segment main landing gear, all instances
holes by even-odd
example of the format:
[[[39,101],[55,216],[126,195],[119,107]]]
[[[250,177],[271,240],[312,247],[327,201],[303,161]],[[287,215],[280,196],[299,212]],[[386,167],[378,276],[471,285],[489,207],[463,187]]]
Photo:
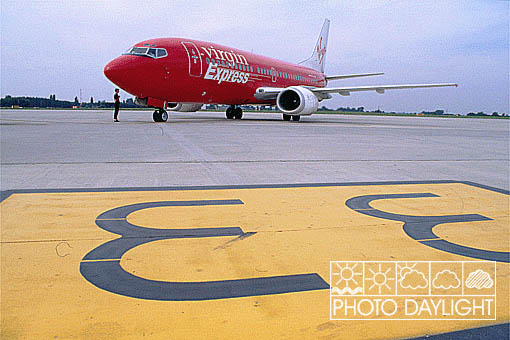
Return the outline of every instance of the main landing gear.
[[[283,114],[283,120],[286,121],[290,121],[292,117],[293,122],[294,121],[298,121],[300,120],[300,116],[298,115],[291,115]]]
[[[166,110],[162,109],[156,109],[153,114],[153,118],[154,122],[166,122],[168,118],[168,114]]]
[[[243,113],[242,109],[233,105],[231,105],[226,111],[226,118],[229,119],[242,119]]]

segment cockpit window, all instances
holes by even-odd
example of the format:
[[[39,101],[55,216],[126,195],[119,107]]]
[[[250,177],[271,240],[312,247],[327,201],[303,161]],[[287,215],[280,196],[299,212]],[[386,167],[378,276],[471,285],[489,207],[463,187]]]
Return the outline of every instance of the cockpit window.
[[[158,49],[157,50],[157,55],[158,59],[159,57],[163,57],[167,55],[167,53],[165,49],[160,48]]]
[[[154,48],[150,48],[148,52],[148,55],[154,57],[156,57],[156,49]]]
[[[161,58],[167,56],[167,51],[163,48],[159,48],[139,47],[132,47],[127,51],[122,54],[127,55],[132,55],[145,56],[153,58]]]

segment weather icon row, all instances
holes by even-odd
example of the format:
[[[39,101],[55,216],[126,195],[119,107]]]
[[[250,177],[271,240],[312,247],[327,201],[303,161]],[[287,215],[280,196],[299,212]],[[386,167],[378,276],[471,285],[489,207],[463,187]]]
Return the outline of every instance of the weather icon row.
[[[339,296],[356,295],[375,296],[373,295],[388,296],[396,295],[403,296],[414,296],[418,295],[433,296],[494,296],[496,291],[496,267],[495,262],[483,261],[417,261],[413,262],[391,261],[330,261],[330,269],[331,295]]]

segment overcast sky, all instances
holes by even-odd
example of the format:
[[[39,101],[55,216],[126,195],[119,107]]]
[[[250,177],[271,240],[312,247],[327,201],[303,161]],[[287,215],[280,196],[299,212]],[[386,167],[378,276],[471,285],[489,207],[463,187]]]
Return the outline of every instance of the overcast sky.
[[[82,91],[82,100],[111,100],[114,86],[103,75],[104,65],[138,41],[159,37],[184,37],[214,42],[292,62],[300,62],[311,54],[324,19],[329,18],[331,22],[325,72],[330,75],[371,72],[385,72],[384,76],[331,82],[329,86],[447,82],[459,82],[459,88],[404,90],[388,91],[382,95],[374,93],[354,93],[349,97],[334,95],[334,99],[324,102],[328,107],[351,106],[390,111],[417,111],[442,109],[455,113],[477,111],[509,113],[509,2],[493,0],[482,1],[460,0],[423,1],[369,0],[331,1],[312,0],[268,1],[212,0],[202,1],[67,0],[57,1],[1,0],[1,95],[49,97],[53,93],[60,99],[73,100]],[[123,99],[131,96],[123,92]]]

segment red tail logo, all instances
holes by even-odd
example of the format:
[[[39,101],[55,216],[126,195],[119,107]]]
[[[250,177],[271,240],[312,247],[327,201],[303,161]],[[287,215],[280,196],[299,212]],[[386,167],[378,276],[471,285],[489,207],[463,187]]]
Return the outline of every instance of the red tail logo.
[[[319,43],[316,50],[317,51],[319,64],[321,64],[323,59],[326,52],[326,48],[324,47],[322,47],[322,37],[320,37]]]

